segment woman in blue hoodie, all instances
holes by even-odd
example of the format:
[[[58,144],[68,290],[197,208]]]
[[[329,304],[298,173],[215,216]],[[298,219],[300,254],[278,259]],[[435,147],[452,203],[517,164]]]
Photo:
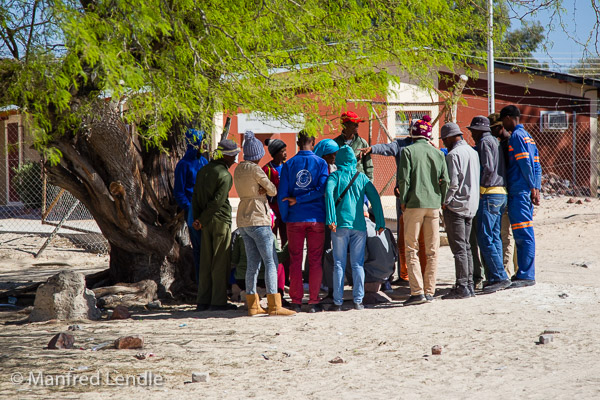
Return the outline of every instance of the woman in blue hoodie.
[[[191,206],[193,190],[196,182],[196,176],[199,170],[209,162],[201,155],[201,143],[205,132],[191,128],[186,131],[185,138],[187,145],[187,150],[185,154],[177,164],[175,170],[173,195],[179,207],[185,212],[187,225],[193,252],[196,282],[198,282],[199,266],[201,242],[201,230],[192,229],[192,224],[194,220]]]
[[[343,303],[344,275],[348,250],[350,247],[350,259],[353,281],[353,294],[354,308],[358,310],[364,309],[362,302],[364,295],[364,259],[367,234],[363,208],[365,194],[371,203],[376,222],[376,230],[380,233],[384,231],[385,223],[381,202],[377,190],[364,173],[357,173],[357,160],[351,147],[344,145],[338,151],[336,157],[337,170],[330,175],[326,184],[326,223],[332,231],[332,239],[334,263],[333,290],[334,288],[334,304],[329,311],[340,311]]]

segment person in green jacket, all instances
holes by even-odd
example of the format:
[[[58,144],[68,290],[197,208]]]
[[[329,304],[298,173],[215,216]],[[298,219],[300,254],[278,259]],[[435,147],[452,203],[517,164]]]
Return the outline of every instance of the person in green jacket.
[[[350,146],[354,152],[354,155],[359,158],[359,162],[357,162],[357,171],[362,172],[366,175],[372,183],[374,178],[373,171],[374,168],[370,153],[360,157],[360,149],[368,147],[368,143],[358,135],[358,125],[365,121],[357,116],[357,114],[351,111],[347,111],[341,115],[341,120],[343,127],[342,134],[334,139],[340,148],[345,145]]]
[[[364,213],[364,200],[365,194],[370,202],[376,219],[376,229],[380,234],[385,229],[385,223],[382,206],[377,190],[365,174],[357,171],[357,160],[351,147],[344,144],[337,153],[336,162],[338,169],[329,176],[326,185],[326,223],[331,230],[332,246],[334,262],[333,275],[333,290],[334,304],[329,311],[340,311],[343,303],[344,281],[344,275],[348,250],[350,251],[350,262],[352,270],[354,308],[358,310],[364,309],[362,302],[364,295],[364,281],[365,277],[364,266],[365,249],[367,234]]]
[[[439,247],[439,210],[445,198],[449,183],[449,179],[444,154],[430,143],[432,128],[430,116],[426,115],[421,120],[417,120],[411,128],[410,135],[414,142],[411,146],[405,147],[402,153],[397,172],[399,197],[404,218],[405,229],[404,234],[411,295],[404,303],[404,305],[422,304],[433,300],[436,284],[437,254]],[[421,229],[424,233],[427,264],[423,275],[418,258],[418,240]]]
[[[232,209],[227,197],[234,181],[228,169],[236,162],[236,157],[240,151],[236,143],[231,140],[222,140],[218,145],[216,157],[198,172],[192,198],[192,207],[194,220],[193,229],[202,229],[201,251],[197,302],[197,311],[238,309],[235,305],[227,302],[227,285],[231,263],[231,235]]]

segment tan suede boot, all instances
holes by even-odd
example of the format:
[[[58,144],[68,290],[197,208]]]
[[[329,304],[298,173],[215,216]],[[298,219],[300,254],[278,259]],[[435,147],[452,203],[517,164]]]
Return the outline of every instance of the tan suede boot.
[[[278,293],[274,294],[267,294],[268,308],[268,314],[271,316],[288,316],[295,315],[297,312],[283,308],[281,302],[281,295]]]
[[[258,294],[249,294],[251,295],[246,295],[246,300],[248,311],[248,315],[251,316],[266,314],[266,312],[260,305],[260,300]]]

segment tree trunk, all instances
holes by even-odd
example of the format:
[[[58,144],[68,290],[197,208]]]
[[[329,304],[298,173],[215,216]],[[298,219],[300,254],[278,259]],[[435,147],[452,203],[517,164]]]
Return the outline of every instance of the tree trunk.
[[[131,133],[122,121],[116,104],[101,102],[83,125],[83,129],[71,135],[64,135],[50,144],[62,152],[62,159],[58,165],[45,165],[50,182],[69,191],[88,208],[110,245],[110,285],[120,282],[131,283],[146,279],[154,280],[158,286],[159,298],[172,297],[183,298],[195,295],[193,259],[183,213],[178,210],[172,195],[175,165],[185,152],[185,144],[182,139],[183,135],[175,129],[161,149],[139,142],[138,137]]]

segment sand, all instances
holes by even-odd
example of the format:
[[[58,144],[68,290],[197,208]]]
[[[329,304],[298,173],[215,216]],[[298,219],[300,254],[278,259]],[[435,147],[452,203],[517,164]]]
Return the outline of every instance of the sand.
[[[191,306],[169,306],[156,311],[135,310],[133,319],[121,321],[76,322],[83,329],[74,332],[77,350],[44,350],[54,333],[66,331],[73,322],[58,322],[17,325],[11,323],[24,318],[23,314],[0,312],[0,351],[0,398],[109,398],[146,399],[249,398],[272,399],[294,398],[493,399],[600,399],[600,328],[600,206],[597,202],[574,205],[554,202],[538,208],[535,223],[537,246],[537,284],[532,287],[504,291],[465,300],[437,300],[430,304],[408,307],[395,302],[364,310],[335,313],[300,314],[293,317],[246,317],[244,311],[196,313]],[[26,280],[52,274],[64,266],[31,266],[35,261],[28,253],[10,260],[5,252],[0,254],[0,282]],[[57,257],[81,271],[93,271],[107,266],[108,258],[75,251],[65,256],[65,252],[49,253],[44,260],[51,263]],[[100,386],[73,384],[58,386],[27,383],[30,372],[41,373],[49,380],[62,376],[100,377]],[[89,350],[95,345],[129,334],[142,334],[147,342],[143,350]],[[441,247],[439,259],[439,294],[446,293],[454,279],[453,259],[448,247]],[[158,384],[132,384],[139,374],[164,379]],[[538,336],[547,329],[556,331],[550,344],[537,344]],[[209,372],[209,382],[191,383],[193,372]],[[25,383],[15,384],[10,380],[14,373],[23,375]],[[434,344],[442,347],[442,355],[431,355]],[[134,357],[139,352],[154,354],[140,361]],[[129,379],[129,385],[116,385],[116,379]],[[343,363],[329,363],[336,357],[343,358]],[[406,294],[406,288],[399,287],[395,292]]]

